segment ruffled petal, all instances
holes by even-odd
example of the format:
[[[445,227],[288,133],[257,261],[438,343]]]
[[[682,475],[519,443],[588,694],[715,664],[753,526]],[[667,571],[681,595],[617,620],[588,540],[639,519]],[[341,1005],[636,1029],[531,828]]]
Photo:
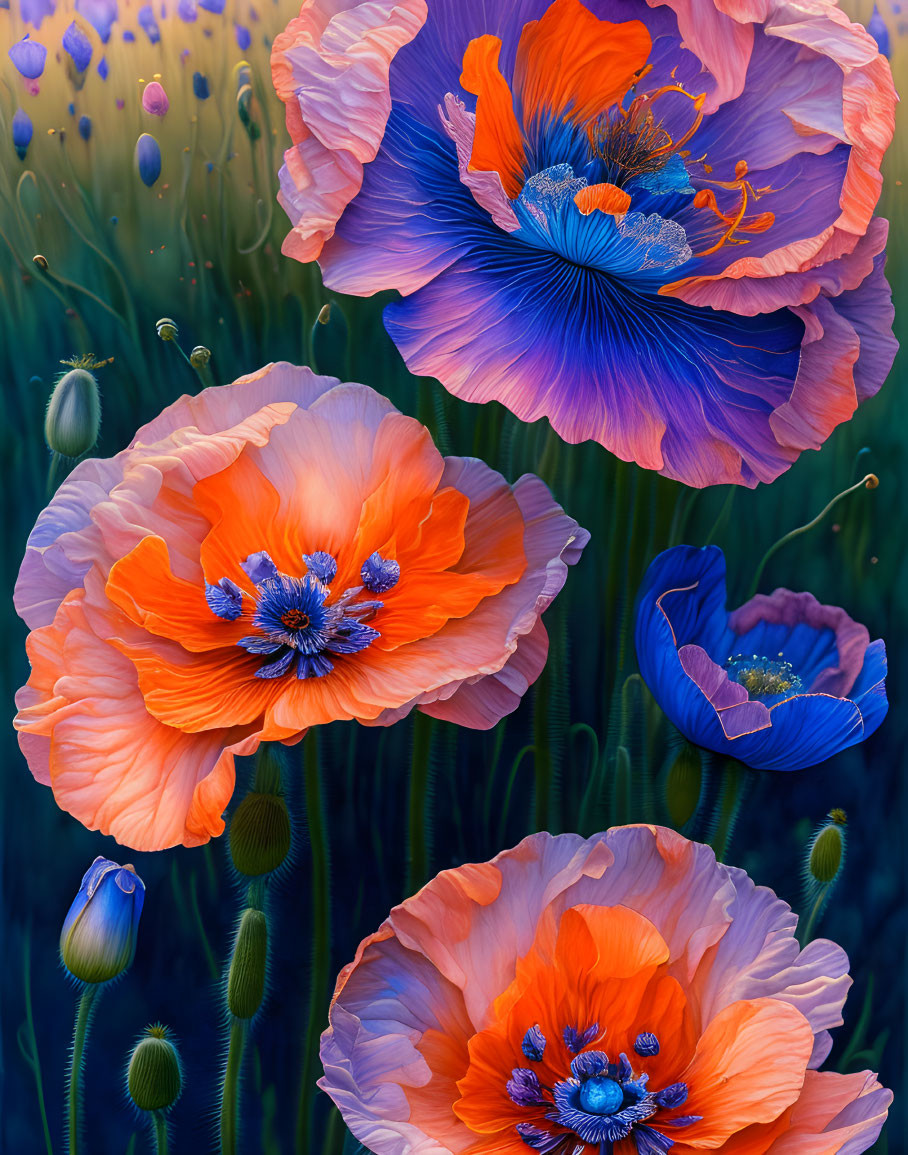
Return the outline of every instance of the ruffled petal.
[[[344,210],[359,190],[364,164],[376,156],[390,112],[389,69],[395,54],[418,33],[426,17],[426,0],[372,0],[369,4],[350,0],[312,0],[275,40],[272,50],[272,76],[277,93],[287,106],[287,127],[294,145],[286,152],[279,199],[295,226],[284,245],[284,252],[304,261],[316,258]]]
[[[593,438],[618,456],[696,486],[728,482],[752,485],[779,476],[798,453],[777,439],[771,423],[774,409],[788,404],[798,370],[804,326],[789,310],[747,318],[684,306],[668,297],[638,297],[617,287],[606,274],[572,265],[557,256],[500,234],[456,262],[415,293],[385,309],[385,325],[413,373],[437,377],[453,394],[475,403],[498,399],[526,422],[547,416],[559,435],[572,442]],[[843,416],[856,406],[853,382],[833,380],[829,391],[845,389]]]

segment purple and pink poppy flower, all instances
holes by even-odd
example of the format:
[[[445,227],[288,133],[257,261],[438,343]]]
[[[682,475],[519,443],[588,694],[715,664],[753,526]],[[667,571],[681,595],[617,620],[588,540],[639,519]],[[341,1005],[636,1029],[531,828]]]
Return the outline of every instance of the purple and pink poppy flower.
[[[500,401],[525,421],[546,417],[566,441],[597,440],[616,455],[694,486],[772,481],[806,449],[817,448],[884,380],[895,354],[890,293],[882,271],[887,222],[872,218],[881,188],[880,161],[893,133],[895,95],[889,66],[872,37],[831,4],[797,0],[455,0],[308,0],[275,44],[271,66],[293,144],[285,153],[279,198],[293,225],[282,251],[301,261],[319,260],[326,286],[358,296],[395,288],[402,296],[385,309],[385,325],[413,373],[435,377],[465,401]]]
[[[650,565],[639,593],[636,614],[636,648],[641,674],[664,713],[690,741],[759,769],[795,770],[814,765],[863,740],[880,726],[888,710],[885,683],[887,663],[884,641],[871,641],[867,628],[853,621],[843,609],[820,604],[812,594],[779,589],[768,595],[759,594],[731,613],[726,609],[725,560],[720,548],[680,546],[664,551]]]
[[[526,1155],[530,1151],[559,1155],[690,1155],[714,1150],[729,1155],[855,1155],[873,1146],[893,1097],[869,1070],[846,1075],[822,1070],[850,983],[846,953],[829,941],[815,940],[801,950],[794,935],[797,917],[770,889],[756,886],[742,870],[718,864],[711,850],[665,828],[631,825],[591,837],[537,833],[489,862],[448,869],[395,909],[339,976],[320,1050],[325,1072],[320,1085],[335,1101],[354,1136],[376,1155]]]

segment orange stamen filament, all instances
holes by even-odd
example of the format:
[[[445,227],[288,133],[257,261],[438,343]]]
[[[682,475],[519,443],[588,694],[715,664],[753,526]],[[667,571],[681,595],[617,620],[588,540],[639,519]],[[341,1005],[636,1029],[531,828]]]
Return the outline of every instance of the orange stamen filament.
[[[711,189],[705,188],[698,191],[694,199],[694,206],[698,208],[707,208],[714,213],[725,227],[723,234],[715,244],[695,255],[700,258],[715,253],[727,243],[747,243],[745,238],[735,239],[735,232],[757,233],[766,231],[774,222],[775,218],[772,212],[762,213],[748,221],[744,220],[750,199],[756,202],[762,194],[772,190],[768,188],[756,190],[746,178],[748,169],[745,161],[739,161],[735,170],[736,179],[732,182],[720,181],[707,182],[721,189],[738,191],[741,196],[740,204],[734,213],[725,213],[719,208],[715,194]]]

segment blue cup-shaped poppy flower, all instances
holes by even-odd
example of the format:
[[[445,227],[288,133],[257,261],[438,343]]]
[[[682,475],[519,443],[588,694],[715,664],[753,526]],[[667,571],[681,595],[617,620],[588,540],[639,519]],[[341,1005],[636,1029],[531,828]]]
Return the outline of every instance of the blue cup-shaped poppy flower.
[[[99,855],[84,876],[78,893],[70,908],[63,925],[60,942],[62,961],[73,976],[87,983],[103,983],[116,977],[129,967],[134,957],[138,926],[144,901],[145,886],[131,865],[122,866]]]
[[[868,631],[839,608],[822,605],[810,594],[778,589],[769,595],[757,595],[731,613],[726,608],[725,561],[721,549],[680,546],[661,553],[649,567],[637,600],[635,638],[641,675],[666,715],[688,740],[759,769],[795,770],[814,765],[863,740],[878,728],[889,709],[885,691],[886,653],[883,641],[870,641]]]

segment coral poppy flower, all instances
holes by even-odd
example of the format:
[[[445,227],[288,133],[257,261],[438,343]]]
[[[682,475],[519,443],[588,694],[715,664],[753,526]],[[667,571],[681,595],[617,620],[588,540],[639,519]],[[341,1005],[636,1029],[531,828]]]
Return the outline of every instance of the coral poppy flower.
[[[453,394],[474,402],[498,400],[528,422],[546,416],[567,442],[595,439],[618,456],[696,486],[773,480],[806,448],[815,448],[883,382],[894,355],[891,302],[882,269],[887,223],[871,219],[881,187],[880,161],[893,133],[895,97],[890,70],[871,36],[830,3],[797,0],[482,0],[305,0],[300,14],[274,42],[271,70],[293,144],[285,154],[279,198],[294,226],[282,249],[300,261],[319,260],[326,285],[352,295],[397,288],[403,298],[385,309],[386,327],[413,373],[437,377]]]
[[[732,1155],[850,1154],[866,1151],[881,1130],[892,1095],[868,1072],[845,1075],[820,1071],[850,983],[847,956],[833,943],[818,939],[801,951],[793,935],[797,919],[787,905],[740,870],[718,865],[711,850],[664,828],[620,827],[591,838],[538,833],[489,862],[445,871],[393,912],[339,976],[321,1051],[325,1074],[319,1085],[335,1100],[353,1134],[377,1155],[520,1155],[530,1150],[556,1155],[687,1155],[709,1149]]]
[[[234,784],[233,755],[251,753],[262,739],[295,743],[310,726],[341,719],[387,725],[416,707],[438,718],[484,729],[515,708],[545,662],[548,638],[539,616],[559,591],[589,536],[555,504],[542,481],[527,474],[512,487],[480,460],[440,456],[426,429],[370,389],[281,363],[171,405],[114,458],[80,463],[41,515],[29,539],[16,590],[16,608],[33,631],[27,640],[32,676],[18,696],[20,743],[36,779],[52,787],[58,804],[89,826],[141,850],[200,843],[219,833]]]
[[[661,553],[648,568],[638,599],[636,614],[636,648],[641,674],[665,714],[690,741],[760,769],[793,770],[816,764],[871,735],[883,721],[888,708],[885,685],[887,658],[883,640],[870,641],[868,630],[837,607],[822,605],[810,594],[777,589],[770,595],[757,595],[730,614],[726,608],[725,559],[720,548],[679,546]]]

